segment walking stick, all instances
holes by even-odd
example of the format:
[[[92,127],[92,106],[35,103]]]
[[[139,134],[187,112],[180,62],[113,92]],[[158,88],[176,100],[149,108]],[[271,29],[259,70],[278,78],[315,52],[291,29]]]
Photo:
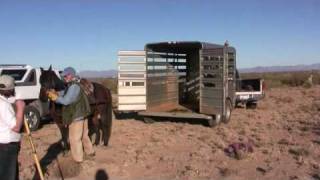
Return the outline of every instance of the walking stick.
[[[35,146],[34,146],[31,134],[28,123],[26,118],[24,116],[24,124],[28,139],[32,149],[33,156],[36,166],[37,169],[41,180],[44,180],[44,176],[40,165],[39,160],[37,155]]]

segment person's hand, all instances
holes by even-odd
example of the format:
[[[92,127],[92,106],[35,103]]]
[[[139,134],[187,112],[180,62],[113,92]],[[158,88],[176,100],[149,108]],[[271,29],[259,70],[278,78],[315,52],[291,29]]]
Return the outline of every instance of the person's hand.
[[[58,97],[58,95],[56,91],[54,90],[50,90],[48,91],[47,92],[48,98],[53,101],[56,101]]]

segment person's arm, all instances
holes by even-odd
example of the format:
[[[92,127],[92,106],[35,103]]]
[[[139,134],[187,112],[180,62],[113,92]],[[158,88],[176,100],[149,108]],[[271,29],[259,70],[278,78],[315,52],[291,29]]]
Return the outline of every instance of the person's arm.
[[[64,96],[65,91],[63,90],[59,91],[57,91],[58,96]]]
[[[24,114],[25,102],[22,100],[16,100],[15,104],[16,108],[16,115],[15,113],[16,122],[15,126],[12,129],[12,130],[18,133],[19,133],[22,126],[24,122],[23,123],[24,119]]]
[[[0,116],[1,118],[4,122],[11,130],[16,132],[19,133],[22,125],[23,124],[24,108],[25,104],[24,101],[20,100],[17,100],[15,104],[16,106],[16,113],[15,113],[13,108],[8,109],[10,110],[4,108],[0,108]]]
[[[65,96],[60,96],[56,99],[56,103],[62,104],[64,105],[68,105],[76,101],[80,93],[80,89],[79,85],[75,84],[74,84],[70,86],[66,94],[63,95]]]

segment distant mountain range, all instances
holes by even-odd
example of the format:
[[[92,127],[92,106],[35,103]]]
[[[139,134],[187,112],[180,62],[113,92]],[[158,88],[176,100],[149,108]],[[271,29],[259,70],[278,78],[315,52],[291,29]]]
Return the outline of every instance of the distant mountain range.
[[[282,72],[299,71],[303,71],[320,70],[320,63],[316,63],[318,64],[305,65],[285,66],[270,66],[262,67],[244,68],[240,68],[239,71],[241,73],[251,73],[256,72],[254,73],[271,72]],[[92,78],[104,78],[117,77],[117,72],[119,71],[111,69],[113,70],[100,71],[96,71],[90,70],[80,71],[80,75],[81,77]]]
[[[96,71],[90,70],[80,71],[80,77],[93,78],[107,78],[116,77],[117,75],[117,70],[115,70],[111,69],[113,70],[100,71]]]
[[[316,70],[320,70],[320,63],[316,63],[316,64],[307,65],[303,65],[285,66],[271,66],[261,67],[245,68],[241,68],[238,70],[242,73],[251,73],[256,72],[254,73],[271,72],[284,72],[301,71],[307,71]]]

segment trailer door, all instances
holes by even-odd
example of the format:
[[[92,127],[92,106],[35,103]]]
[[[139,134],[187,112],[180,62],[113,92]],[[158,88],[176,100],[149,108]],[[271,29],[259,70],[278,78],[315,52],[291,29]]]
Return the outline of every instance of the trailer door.
[[[218,115],[218,114],[222,115],[223,111],[224,103],[224,77],[223,73],[224,65],[224,48],[212,48],[208,49],[204,49],[200,50],[200,113],[211,115]]]
[[[145,51],[119,51],[118,54],[118,111],[137,111],[146,110],[146,60]]]

